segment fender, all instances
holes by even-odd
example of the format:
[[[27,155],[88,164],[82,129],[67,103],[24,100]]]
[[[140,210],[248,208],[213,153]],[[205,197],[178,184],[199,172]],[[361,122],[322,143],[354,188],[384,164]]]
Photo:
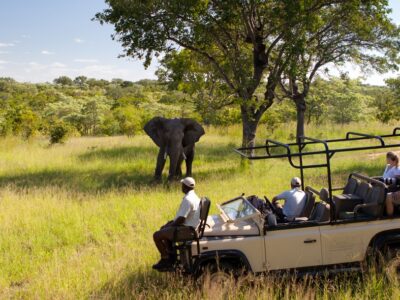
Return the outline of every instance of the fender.
[[[193,273],[197,275],[201,272],[201,267],[213,261],[219,260],[221,261],[226,260],[230,260],[234,259],[236,261],[245,268],[245,270],[250,272],[252,271],[251,266],[247,258],[244,253],[238,250],[232,250],[224,250],[208,251],[200,254],[196,260],[193,266]]]
[[[388,246],[396,244],[400,246],[400,229],[393,229],[395,230],[390,230],[381,232],[374,236],[370,242],[369,245],[372,249],[374,252],[378,252],[385,251],[386,250]]]

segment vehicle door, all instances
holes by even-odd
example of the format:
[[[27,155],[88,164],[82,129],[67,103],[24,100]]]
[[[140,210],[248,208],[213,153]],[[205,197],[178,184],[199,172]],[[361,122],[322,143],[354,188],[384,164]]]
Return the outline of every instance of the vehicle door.
[[[269,270],[288,269],[312,266],[322,265],[321,242],[319,226],[313,226],[309,227],[277,229],[267,231],[264,238],[266,253],[266,268]]]
[[[356,223],[328,224],[320,227],[322,243],[322,253],[324,265],[362,261],[364,258],[367,247],[370,240],[375,233],[372,222],[354,222]]]

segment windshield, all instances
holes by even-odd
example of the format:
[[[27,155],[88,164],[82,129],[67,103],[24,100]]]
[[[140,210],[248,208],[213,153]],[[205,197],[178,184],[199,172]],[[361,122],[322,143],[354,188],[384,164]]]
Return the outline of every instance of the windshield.
[[[258,212],[257,211],[257,210],[247,201],[243,198],[241,198],[236,200],[230,201],[221,205],[220,208],[225,214],[229,219],[234,220],[252,215]]]

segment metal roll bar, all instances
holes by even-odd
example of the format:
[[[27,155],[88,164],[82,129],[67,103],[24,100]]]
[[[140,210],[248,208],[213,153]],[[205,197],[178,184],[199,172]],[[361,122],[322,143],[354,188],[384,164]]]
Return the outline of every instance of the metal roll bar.
[[[304,190],[304,169],[317,168],[325,167],[327,171],[329,198],[329,202],[333,207],[332,196],[332,192],[333,190],[332,185],[331,168],[330,161],[334,154],[338,153],[355,151],[381,149],[400,147],[400,143],[391,144],[385,143],[385,138],[400,137],[400,126],[393,129],[392,134],[380,135],[374,135],[356,132],[347,132],[344,138],[340,138],[323,140],[311,137],[303,136],[299,137],[295,143],[285,143],[267,138],[264,146],[244,147],[238,148],[233,150],[243,157],[253,160],[280,158],[287,158],[289,163],[292,167],[300,170],[300,176],[302,180],[302,187]],[[340,142],[348,142],[365,140],[370,139],[379,141],[379,145],[364,146],[335,148],[330,148],[329,145]],[[303,164],[303,156],[313,156],[316,155],[325,155],[325,163],[313,164]],[[312,144],[322,144],[325,150],[304,151],[305,147]],[[275,154],[271,153],[271,149],[282,147],[286,150],[286,154]],[[265,149],[265,154],[261,155],[254,155],[254,150]],[[299,164],[293,163],[293,158],[299,158]],[[296,147],[299,151],[292,151],[291,147]],[[382,184],[381,182],[374,180],[376,184]],[[373,180],[369,178],[369,181]]]

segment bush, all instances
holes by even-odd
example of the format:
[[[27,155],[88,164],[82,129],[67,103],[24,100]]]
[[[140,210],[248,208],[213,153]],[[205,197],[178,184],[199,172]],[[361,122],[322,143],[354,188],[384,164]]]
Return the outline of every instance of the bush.
[[[68,126],[62,123],[58,123],[50,128],[50,144],[63,143],[64,143],[67,137],[69,130]]]

